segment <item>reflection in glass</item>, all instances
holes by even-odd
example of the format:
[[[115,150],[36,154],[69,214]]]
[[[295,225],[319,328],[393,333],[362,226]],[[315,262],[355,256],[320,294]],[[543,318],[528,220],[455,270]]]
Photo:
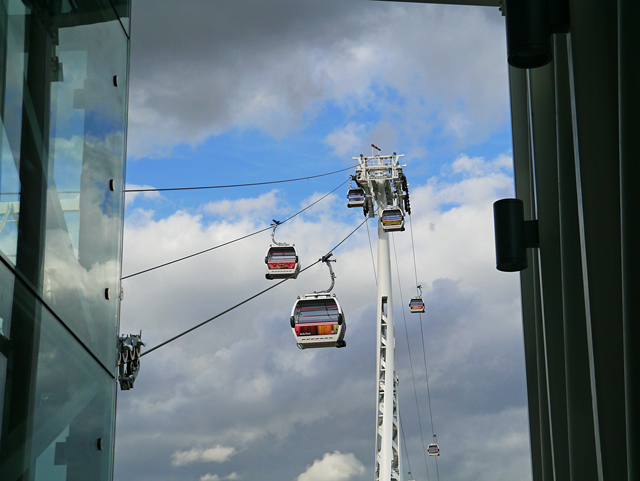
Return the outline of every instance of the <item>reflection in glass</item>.
[[[0,481],[77,479],[110,480],[112,476],[113,423],[115,415],[116,342],[118,329],[124,179],[126,108],[129,45],[128,28],[130,0],[49,1],[45,0],[5,0],[0,3],[0,405],[2,428],[0,432]]]
[[[10,310],[12,335],[10,342],[0,343],[1,359],[7,358],[13,367],[10,373],[5,370],[6,363],[0,360],[0,385],[6,385],[2,398],[4,405],[1,432],[7,436],[0,440],[0,479],[8,481],[27,479],[38,481],[77,479],[109,480],[111,476],[115,405],[115,385],[113,377],[38,299],[27,285],[16,278]],[[13,274],[2,264],[0,270],[0,282],[5,283]]]

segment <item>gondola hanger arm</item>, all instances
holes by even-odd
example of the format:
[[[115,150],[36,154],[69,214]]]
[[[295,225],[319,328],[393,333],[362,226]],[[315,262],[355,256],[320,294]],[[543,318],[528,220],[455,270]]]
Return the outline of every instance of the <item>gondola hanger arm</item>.
[[[326,290],[322,291],[314,291],[315,294],[325,294],[323,293],[329,294],[335,285],[335,280],[336,276],[331,267],[331,262],[337,262],[336,258],[332,260],[329,258],[332,257],[334,253],[330,252],[318,260],[321,262],[326,263],[329,269],[331,278],[331,283],[330,287]]]
[[[271,234],[272,242],[275,245],[283,247],[285,246],[289,246],[290,245],[284,242],[277,242],[275,239],[275,233],[278,226],[282,224],[283,223],[274,219],[273,220],[273,229]]]

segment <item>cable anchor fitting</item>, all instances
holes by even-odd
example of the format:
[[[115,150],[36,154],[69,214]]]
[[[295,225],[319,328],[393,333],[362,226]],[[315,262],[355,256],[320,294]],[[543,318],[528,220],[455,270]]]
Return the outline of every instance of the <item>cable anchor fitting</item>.
[[[133,388],[134,382],[140,370],[140,359],[142,351],[142,346],[146,345],[141,339],[142,332],[140,330],[140,334],[136,335],[131,334],[127,335],[121,335],[118,339],[118,357],[117,361],[118,371],[117,379],[120,384],[121,390],[129,390]]]

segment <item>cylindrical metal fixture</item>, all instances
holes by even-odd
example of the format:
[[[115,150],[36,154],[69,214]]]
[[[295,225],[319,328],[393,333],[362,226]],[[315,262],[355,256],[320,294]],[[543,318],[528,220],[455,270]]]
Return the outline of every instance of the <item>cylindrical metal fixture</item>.
[[[509,64],[518,68],[533,68],[540,67],[548,63],[552,58],[551,32],[548,0],[505,0],[506,28],[507,37],[508,59]]]
[[[524,206],[523,201],[519,199],[502,199],[494,203],[494,220],[495,236],[496,258],[496,266],[499,271],[510,272],[520,271],[528,267],[527,259],[525,235]]]

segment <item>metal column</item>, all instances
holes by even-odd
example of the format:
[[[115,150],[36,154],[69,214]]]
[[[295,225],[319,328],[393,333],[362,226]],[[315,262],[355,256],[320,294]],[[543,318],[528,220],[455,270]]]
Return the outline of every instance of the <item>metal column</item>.
[[[378,279],[377,302],[377,345],[378,349],[377,366],[377,410],[375,472],[375,481],[400,480],[399,462],[400,458],[398,436],[398,429],[397,381],[395,371],[395,341],[389,241],[389,234],[385,232],[378,216]],[[386,204],[386,196],[383,182],[379,182],[376,197],[380,211]]]

